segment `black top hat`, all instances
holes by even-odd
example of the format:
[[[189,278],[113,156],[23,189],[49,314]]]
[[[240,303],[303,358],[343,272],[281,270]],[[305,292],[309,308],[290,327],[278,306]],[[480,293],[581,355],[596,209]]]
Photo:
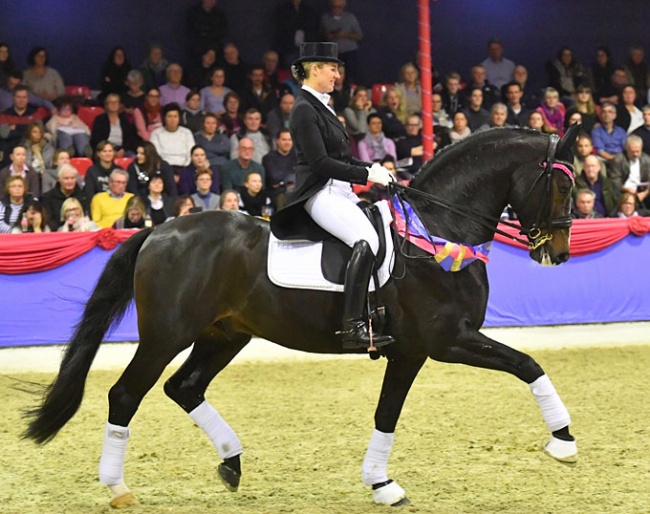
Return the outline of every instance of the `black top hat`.
[[[300,45],[300,54],[298,59],[291,64],[295,65],[305,62],[332,62],[340,64],[344,62],[338,59],[338,46],[336,43],[326,42],[307,42]]]

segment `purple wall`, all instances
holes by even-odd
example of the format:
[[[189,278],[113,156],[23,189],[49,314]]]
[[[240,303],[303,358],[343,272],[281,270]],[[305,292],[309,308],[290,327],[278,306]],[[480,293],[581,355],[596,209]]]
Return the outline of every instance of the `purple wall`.
[[[645,0],[627,0],[616,7],[585,0],[564,1],[558,0],[439,0],[432,3],[431,15],[434,65],[443,73],[456,69],[466,76],[471,65],[485,58],[486,41],[495,34],[504,42],[507,57],[527,66],[534,84],[541,86],[545,80],[543,64],[563,43],[572,47],[578,59],[587,65],[592,61],[595,47],[603,43],[610,46],[617,62],[624,60],[628,46],[636,43],[647,44],[647,21],[650,17],[650,3]],[[52,66],[61,71],[66,82],[97,85],[100,66],[112,46],[119,43],[126,48],[131,62],[135,67],[144,59],[148,42],[155,40],[164,44],[171,59],[186,62],[185,10],[199,0],[146,0],[135,2],[127,0],[31,0],[2,2],[0,19],[0,39],[11,44],[17,64],[25,67],[25,57],[31,46],[42,45],[49,48]],[[364,67],[363,83],[394,81],[400,66],[414,55],[417,49],[417,2],[413,0],[348,0],[348,8],[358,16],[365,33],[361,48],[361,56]],[[219,0],[219,5],[229,16],[232,38],[241,48],[244,61],[256,62],[271,42],[272,28],[267,23],[273,8],[281,0]],[[320,11],[327,9],[327,0],[304,0]]]

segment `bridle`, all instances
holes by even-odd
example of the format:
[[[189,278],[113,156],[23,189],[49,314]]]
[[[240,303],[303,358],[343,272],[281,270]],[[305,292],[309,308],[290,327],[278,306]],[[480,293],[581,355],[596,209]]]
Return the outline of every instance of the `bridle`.
[[[534,250],[554,237],[549,231],[554,228],[571,228],[573,219],[569,215],[553,219],[552,181],[553,171],[560,170],[574,181],[572,172],[567,164],[556,161],[556,153],[560,137],[552,133],[549,137],[549,142],[546,155],[546,160],[539,165],[543,168],[531,186],[524,200],[525,205],[538,183],[544,181],[544,192],[533,224],[528,227],[487,215],[470,208],[457,206],[446,200],[435,195],[393,182],[388,185],[390,195],[396,195],[397,201],[402,202],[410,196],[418,196],[433,204],[443,207],[449,211],[462,216],[494,232],[528,247],[529,250]],[[518,229],[520,235],[526,236],[526,239],[514,235],[496,227],[500,223],[508,227]],[[545,228],[547,233],[542,233]]]

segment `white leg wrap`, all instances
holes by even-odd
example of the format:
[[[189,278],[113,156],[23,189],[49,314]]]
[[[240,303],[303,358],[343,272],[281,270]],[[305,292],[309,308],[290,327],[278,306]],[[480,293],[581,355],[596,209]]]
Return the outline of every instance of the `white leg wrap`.
[[[212,406],[206,400],[189,413],[190,418],[205,432],[217,450],[219,455],[223,460],[241,454],[243,451],[240,441],[235,433],[232,429]]]
[[[130,434],[130,428],[118,426],[107,422],[105,433],[102,453],[99,465],[99,479],[102,484],[112,486],[123,484],[124,480],[124,462],[127,445]]]
[[[568,412],[547,375],[544,374],[529,385],[530,389],[538,404],[545,422],[551,432],[555,431],[567,426],[571,423],[570,417]]]
[[[371,485],[387,481],[388,480],[387,471],[387,465],[394,440],[394,433],[384,433],[374,429],[362,467],[362,479],[365,485]]]

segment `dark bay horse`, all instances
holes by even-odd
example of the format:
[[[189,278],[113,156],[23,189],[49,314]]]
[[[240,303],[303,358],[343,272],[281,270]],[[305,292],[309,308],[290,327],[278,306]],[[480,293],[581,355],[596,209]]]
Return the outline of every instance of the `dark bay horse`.
[[[109,409],[100,468],[100,481],[110,487],[113,507],[137,502],[124,482],[123,468],[130,423],[142,400],[171,360],[180,352],[194,344],[188,359],[164,385],[165,394],[182,407],[212,440],[222,460],[217,471],[226,488],[236,491],[241,473],[241,444],[235,433],[204,397],[205,389],[255,335],[289,348],[316,353],[343,353],[337,332],[342,312],[342,294],[279,288],[268,280],[266,270],[269,222],[242,214],[222,211],[187,216],[137,233],[120,246],[106,265],[62,360],[58,376],[47,390],[41,405],[28,414],[32,417],[25,436],[41,444],[51,440],[80,407],[88,372],[105,333],[135,298],[140,340],[135,355],[109,393]],[[397,340],[390,348],[381,394],[375,416],[375,428],[362,468],[363,482],[372,487],[375,503],[397,505],[408,502],[403,489],[387,477],[386,470],[396,424],[411,384],[428,357],[441,362],[458,363],[510,373],[529,385],[551,434],[545,452],[566,464],[577,461],[576,442],[569,432],[570,417],[548,377],[531,357],[480,334],[489,293],[485,264],[477,260],[458,272],[447,272],[421,250],[408,243],[404,245],[412,259],[398,254],[396,266],[403,270],[403,276],[391,279],[379,292],[389,311],[387,330]],[[529,130],[508,128],[483,131],[442,151],[422,168],[405,194],[432,235],[474,246],[492,240],[500,214],[509,203],[519,215],[523,232],[531,242],[530,258],[542,264],[556,265],[569,259],[571,171],[559,161],[571,162],[570,150],[577,132],[572,128],[562,140]]]

